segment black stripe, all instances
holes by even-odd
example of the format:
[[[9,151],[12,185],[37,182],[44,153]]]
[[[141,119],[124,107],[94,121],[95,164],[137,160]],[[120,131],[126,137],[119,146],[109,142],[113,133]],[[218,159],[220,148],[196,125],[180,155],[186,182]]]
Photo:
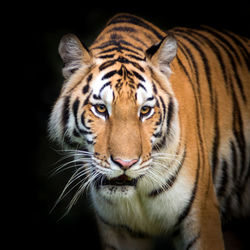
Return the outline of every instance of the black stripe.
[[[157,95],[158,93],[157,88],[154,82],[152,82],[153,90],[154,94]]]
[[[133,33],[137,31],[133,28],[131,27],[121,26],[119,27],[113,27],[106,32],[108,33],[120,31],[123,32]]]
[[[64,99],[64,101],[62,113],[62,121],[64,128],[64,132],[66,131],[66,127],[68,123],[69,119],[70,112],[69,112],[70,96],[66,96]]]
[[[119,56],[116,60],[121,63],[127,64],[132,62],[130,61],[126,58],[122,56]]]
[[[104,84],[101,88],[99,92],[99,95],[101,95],[101,92],[105,89],[103,88],[107,88],[106,87],[111,85],[111,82],[108,82]]]
[[[219,121],[218,106],[217,99],[215,96],[214,114],[214,135],[212,149],[212,157],[211,155],[212,163],[212,173],[214,184],[215,182],[216,173],[218,161],[218,153],[220,142],[220,134],[219,125]]]
[[[194,72],[196,79],[198,94],[199,99],[201,100],[201,97],[200,92],[201,94],[200,87],[200,80],[199,76],[198,67],[196,61],[193,56],[192,52],[190,50],[186,45],[179,41],[178,42],[183,48],[187,53],[188,57],[192,63],[192,68]],[[185,73],[188,77],[190,81],[191,84],[192,82],[191,79],[188,75],[187,71],[184,66],[183,64],[181,65]],[[196,93],[193,84],[192,85],[192,86],[194,93]],[[181,62],[180,59],[179,62]]]
[[[146,71],[136,62],[130,60],[124,57],[120,56],[119,56],[117,60],[118,62],[127,64],[131,64],[138,69],[143,73]]]
[[[100,95],[96,96],[98,95],[94,94],[93,97],[95,100],[101,100],[101,99]]]
[[[73,148],[78,148],[79,146],[79,144],[75,142],[73,142],[71,137],[69,135],[65,134],[63,138],[64,139],[64,143],[65,143],[69,146]]]
[[[202,29],[212,34],[213,35],[226,45],[229,49],[235,56],[239,64],[242,65],[242,63],[238,54],[234,47],[232,46],[230,42],[226,39],[217,31],[212,28],[205,26],[203,26]]]
[[[93,76],[92,72],[90,75],[89,73],[89,77],[88,75],[86,82],[87,80],[87,84],[83,87],[82,92],[84,94],[86,94],[88,92],[89,88],[89,84],[93,77]]]
[[[178,62],[178,63],[181,67],[183,71],[187,77],[190,82],[191,84],[192,82],[191,78],[189,74],[190,73],[188,73],[186,68],[183,64],[181,60],[179,58],[177,54],[176,58]],[[181,48],[180,45],[179,48]],[[194,90],[194,87],[193,88]]]
[[[185,57],[191,69],[193,68],[192,65],[191,61],[189,60],[191,60],[189,56],[187,55],[185,50],[183,49],[181,44],[179,42],[178,47]],[[191,78],[189,74],[183,64],[179,58],[178,54],[177,53],[176,57],[178,61],[179,64],[181,64],[181,66],[184,72],[187,76],[190,81],[191,81]]]
[[[87,144],[92,145],[94,145],[95,144],[93,140],[91,140],[91,141],[86,139]]]
[[[150,97],[149,96],[146,100],[146,101],[150,101],[154,100],[154,96]]]
[[[98,58],[103,59],[112,58],[116,55],[114,54],[108,54],[106,55],[98,56]]]
[[[212,50],[216,56],[220,65],[221,70],[223,75],[224,81],[227,86],[228,83],[228,78],[226,73],[225,64],[223,61],[222,56],[219,49],[218,48],[215,44],[215,43],[210,40],[207,36],[204,36],[204,35],[193,30],[191,30],[191,33],[196,34],[196,35],[201,37],[204,41],[206,41],[209,46]]]
[[[117,74],[118,74],[123,77],[124,77],[125,80],[127,77],[132,75],[132,73],[126,68],[127,67],[122,64],[121,67],[117,72]]]
[[[89,84],[93,77],[93,74],[91,72],[87,78],[87,84]]]
[[[137,78],[141,81],[145,82],[145,80],[140,74],[135,71],[132,71],[136,78]]]
[[[243,196],[242,189],[242,184],[240,182],[236,182],[238,183],[235,185],[234,195],[236,195],[237,203],[238,203],[238,207],[240,208],[242,207],[243,199],[242,201]]]
[[[74,101],[73,106],[73,113],[75,120],[75,124],[77,129],[80,133],[84,133],[84,130],[80,129],[77,116],[80,102],[78,98]]]
[[[223,159],[221,169],[222,173],[220,185],[217,191],[217,195],[220,197],[223,197],[225,194],[227,186],[228,180],[228,165],[225,159]]]
[[[162,131],[161,131],[157,133],[153,133],[153,136],[156,138],[160,138],[162,135]]]
[[[237,171],[238,167],[237,154],[234,142],[232,141],[230,141],[231,155],[231,160],[233,168],[233,180],[237,180]]]
[[[87,84],[83,87],[82,92],[84,94],[86,94],[88,92],[89,88],[89,84]]]
[[[118,61],[116,60],[110,60],[112,61],[107,61],[103,63],[99,66],[99,71],[101,71],[113,65]]]
[[[164,134],[164,135],[160,142],[153,146],[153,150],[157,150],[158,152],[158,150],[166,145],[166,134]],[[165,121],[166,115],[166,106],[161,96],[159,96],[162,107],[163,115],[163,121]],[[161,130],[162,130],[163,123],[162,123],[160,131]]]
[[[78,137],[80,137],[81,136],[78,131],[74,128],[73,132],[73,136]]]
[[[91,92],[84,101],[83,106],[87,105],[89,102],[90,95],[91,95],[93,91],[91,91]]]
[[[246,143],[244,133],[243,122],[240,107],[234,91],[232,91],[233,103],[233,113],[232,111],[233,118],[233,122],[232,126],[233,130],[233,133],[236,139],[240,152],[241,160],[240,176],[241,178],[243,174],[246,167]]]
[[[131,64],[143,73],[145,72],[144,68],[142,67],[136,62],[131,61]]]
[[[236,80],[238,88],[239,88],[240,92],[244,102],[246,103],[246,98],[243,85],[241,79],[240,79],[236,64],[234,59],[231,53],[223,44],[218,41],[218,43],[226,53],[230,61],[230,63],[233,69],[234,74],[232,73],[231,72],[233,79],[235,79]],[[229,80],[230,82],[230,79]]]
[[[200,156],[198,152],[198,160],[196,172],[195,182],[192,190],[190,199],[188,203],[179,216],[176,223],[175,227],[178,227],[187,216],[189,213],[191,209],[192,205],[194,201],[197,190],[198,184],[199,175],[200,167]]]
[[[135,59],[139,61],[144,61],[147,59],[145,57],[143,58],[130,54],[127,54],[125,55],[131,58]]]
[[[178,62],[181,67],[187,76],[189,80],[190,85],[191,85],[195,100],[195,106],[196,118],[196,123],[198,134],[199,141],[202,154],[204,156],[203,139],[201,135],[200,120],[200,116],[202,116],[202,113],[200,113],[200,108],[199,103],[201,103],[200,88],[199,79],[199,75],[198,75],[196,62],[195,62],[191,52],[183,43],[182,45],[188,53],[194,67],[198,89],[198,95],[197,97],[196,89],[193,83],[192,79],[187,72],[186,68],[185,67],[182,63],[180,59],[177,57]],[[203,163],[205,158],[203,156]]]
[[[105,62],[99,66],[99,70],[101,71],[113,65],[117,62],[123,63],[126,64],[131,64],[139,70],[144,73],[145,71],[138,63],[131,61],[126,58],[119,56],[118,59],[107,61]]]
[[[140,47],[136,46],[133,44],[127,41],[123,40],[118,40],[118,43],[131,47],[134,49],[144,52],[144,50]]]
[[[79,105],[80,102],[78,98],[74,101],[73,106],[73,113],[76,120],[77,123],[77,116]]]
[[[232,39],[237,47],[239,47],[242,52],[242,55],[245,61],[245,64],[247,65],[249,72],[250,70],[250,56],[248,50],[248,48],[241,42],[240,37],[235,34],[231,33],[232,32],[225,31],[225,32],[227,35],[228,36]]]
[[[120,23],[130,23],[144,28],[150,31],[159,39],[163,39],[163,36],[156,30],[151,26],[135,16],[129,15],[123,14],[125,15],[120,15],[113,19],[108,23],[108,25]]]
[[[167,117],[167,135],[169,135],[170,129],[170,124],[172,120],[174,111],[174,104],[172,98],[170,97],[168,106]]]
[[[81,122],[84,127],[88,130],[92,129],[86,125],[85,120],[85,116],[84,118],[85,112],[86,111],[84,111],[81,116]]]
[[[115,51],[116,51],[119,49],[116,47],[108,49],[107,49],[99,52],[98,55],[107,53]],[[97,48],[92,48],[95,49],[99,49],[99,47],[95,47]]]
[[[212,85],[211,76],[211,72],[207,57],[206,57],[205,53],[204,53],[202,48],[198,45],[198,43],[194,41],[194,37],[192,36],[193,39],[192,40],[189,36],[182,34],[178,34],[185,39],[199,52],[200,56],[202,59],[203,65],[204,63],[204,68],[206,76],[208,83],[209,90],[210,94],[210,101],[212,105],[213,103],[213,94]],[[197,39],[196,40],[197,42]]]
[[[124,40],[109,40],[93,48],[94,49],[104,49],[110,46],[115,46],[115,49],[121,52],[121,50],[126,50],[134,53],[140,55],[137,51],[133,50],[135,49],[140,51],[143,52],[143,49],[141,47],[135,46],[132,44]],[[134,48],[132,49],[122,46],[122,44],[129,47]]]
[[[181,161],[179,165],[174,174],[170,176],[170,178],[166,180],[166,184],[157,189],[154,190],[150,192],[149,197],[153,198],[164,192],[168,191],[174,184],[182,167],[185,160],[186,154],[186,150],[184,150]]]
[[[192,88],[195,99],[195,109],[197,121],[196,119],[196,125],[197,127],[199,140],[202,153],[203,154],[204,154],[203,141],[203,139],[201,135],[200,123],[200,119],[199,104],[201,102],[197,96],[196,93],[195,88],[193,84],[193,82],[190,78],[186,70],[186,69],[178,57],[177,58],[178,62],[181,67],[187,76],[189,80],[189,82]],[[204,158],[203,156],[203,160],[204,162]],[[199,84],[198,85],[199,87]]]
[[[160,125],[162,121],[162,116],[160,112],[159,120],[155,122],[155,125],[158,126]]]
[[[102,78],[102,80],[109,79],[110,78],[118,72],[116,70],[112,70],[114,71],[111,71],[105,74]]]
[[[190,250],[194,245],[200,237],[200,233],[198,233],[197,236],[196,236],[188,243],[186,248],[184,249],[186,250]]]
[[[137,89],[142,88],[145,90],[146,93],[147,91],[143,84],[139,83],[137,86]]]
[[[161,96],[158,98],[160,98],[161,106],[162,104],[163,116],[163,120],[165,120],[166,114],[166,106]]]

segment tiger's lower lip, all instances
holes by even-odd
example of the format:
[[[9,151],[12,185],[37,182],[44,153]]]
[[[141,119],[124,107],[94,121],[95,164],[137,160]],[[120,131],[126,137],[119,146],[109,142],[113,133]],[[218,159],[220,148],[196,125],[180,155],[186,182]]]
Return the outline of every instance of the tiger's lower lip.
[[[113,186],[136,186],[138,179],[139,178],[132,178],[125,175],[122,175],[115,178],[109,179],[106,177],[99,178],[96,183],[96,185],[97,187],[110,185]]]

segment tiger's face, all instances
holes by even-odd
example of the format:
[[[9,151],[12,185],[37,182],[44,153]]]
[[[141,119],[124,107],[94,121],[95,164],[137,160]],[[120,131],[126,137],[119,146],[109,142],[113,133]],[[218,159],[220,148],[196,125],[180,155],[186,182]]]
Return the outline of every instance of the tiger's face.
[[[177,105],[165,72],[170,71],[169,64],[164,68],[152,63],[155,59],[145,53],[141,60],[133,61],[120,52],[108,60],[94,56],[83,47],[78,39],[72,35],[62,39],[59,51],[65,63],[64,74],[66,81],[60,97],[54,107],[50,120],[50,136],[76,151],[75,155],[78,160],[79,175],[87,175],[85,182],[104,194],[109,194],[134,192],[139,181],[151,173],[155,155],[160,154],[161,150],[166,147],[171,148],[171,144],[178,133],[177,124]],[[152,175],[152,181],[157,181],[157,174]]]
[[[104,171],[107,178],[102,179],[102,184],[135,185],[136,180],[140,177],[146,168],[150,166],[152,148],[157,136],[156,134],[160,132],[160,127],[161,111],[153,92],[153,86],[149,82],[145,75],[139,77],[128,68],[118,63],[112,69],[112,75],[109,70],[103,72],[93,79],[90,88],[88,104],[84,105],[82,112],[84,113],[83,122],[89,129],[85,132],[89,133],[87,144],[88,151],[94,152],[93,159],[94,165]]]

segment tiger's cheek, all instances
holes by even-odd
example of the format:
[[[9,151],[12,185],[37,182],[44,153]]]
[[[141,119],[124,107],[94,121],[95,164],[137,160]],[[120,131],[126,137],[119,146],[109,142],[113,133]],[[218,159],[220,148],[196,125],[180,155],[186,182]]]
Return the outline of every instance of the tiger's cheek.
[[[107,155],[108,149],[108,140],[109,128],[108,124],[104,121],[100,119],[95,119],[92,124],[92,130],[95,135],[95,142],[93,146],[94,148],[94,152],[98,154],[105,155]]]
[[[155,125],[159,119],[159,115],[160,116],[158,111],[156,111],[154,115],[150,118],[144,121],[141,125],[141,134],[143,149],[143,153],[144,155],[149,154],[151,153],[153,145],[153,135],[155,131],[158,126]]]
[[[161,120],[162,115],[160,113],[160,109],[157,107],[155,107],[155,111],[153,116],[143,122],[143,126],[145,131],[147,131],[148,140],[150,140],[152,145],[152,143],[154,139],[154,135],[159,132],[159,131],[161,127],[162,118]]]

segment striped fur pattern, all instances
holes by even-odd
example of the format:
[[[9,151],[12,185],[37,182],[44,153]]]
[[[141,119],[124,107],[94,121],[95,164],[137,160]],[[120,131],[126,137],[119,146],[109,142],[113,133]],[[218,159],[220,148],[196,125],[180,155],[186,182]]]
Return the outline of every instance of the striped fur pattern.
[[[74,195],[68,209],[70,209],[85,189],[89,188],[103,240],[103,249],[152,249],[151,239],[157,236],[169,237],[177,249],[224,249],[221,222],[236,217],[248,216],[250,212],[250,72],[249,48],[250,40],[227,31],[223,33],[209,27],[203,27],[199,29],[177,28],[164,32],[157,27],[143,19],[129,14],[118,14],[109,21],[104,29],[88,49],[73,35],[67,35],[62,38],[59,48],[59,52],[65,64],[63,71],[65,79],[60,96],[54,106],[49,123],[50,136],[64,147],[67,154],[75,157],[55,171],[57,172],[72,168],[76,169],[58,200],[60,201],[73,189]]]

